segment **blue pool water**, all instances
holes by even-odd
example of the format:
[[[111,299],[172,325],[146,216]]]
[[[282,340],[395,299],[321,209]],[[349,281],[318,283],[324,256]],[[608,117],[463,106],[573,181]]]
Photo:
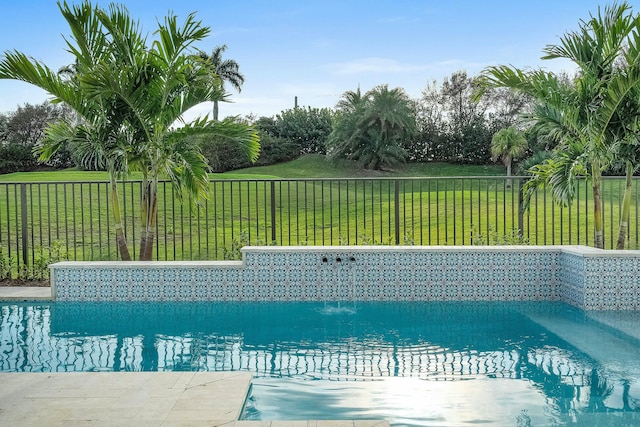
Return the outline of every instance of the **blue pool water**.
[[[561,303],[445,303],[441,302],[332,304],[316,303],[118,303],[52,302],[48,303],[0,303],[0,372],[114,371],[252,371],[254,378],[252,390],[243,415],[243,419],[389,419],[393,425],[467,425],[471,424],[527,426],[566,425],[640,425],[640,342],[594,321],[580,311]]]

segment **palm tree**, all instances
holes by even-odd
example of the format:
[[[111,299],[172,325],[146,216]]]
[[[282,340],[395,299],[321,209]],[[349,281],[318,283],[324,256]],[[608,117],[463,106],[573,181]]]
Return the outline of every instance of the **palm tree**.
[[[601,177],[603,171],[611,163],[613,155],[613,136],[618,125],[616,121],[617,112],[629,94],[640,81],[640,62],[638,52],[640,41],[640,18],[631,14],[627,2],[600,10],[587,21],[581,21],[579,30],[565,34],[560,40],[560,44],[546,46],[544,59],[566,58],[578,65],[579,73],[573,82],[567,82],[550,73],[541,70],[525,71],[505,66],[488,67],[483,74],[484,87],[508,87],[525,93],[537,100],[538,104],[529,118],[540,131],[559,144],[555,149],[553,157],[532,170],[534,177],[525,187],[529,193],[537,186],[549,186],[556,201],[565,204],[571,203],[576,191],[577,177],[581,175],[590,178],[593,192],[594,246],[604,248],[603,234]],[[623,54],[626,58],[624,70],[617,69],[614,64]],[[625,45],[628,49],[625,55]]]
[[[218,75],[221,81],[223,92],[224,90],[224,84],[227,82],[239,92],[240,92],[245,79],[239,70],[239,65],[235,60],[229,59],[222,59],[222,54],[227,50],[227,44],[222,44],[224,45],[214,47],[214,48],[210,56],[206,52],[200,51],[199,56],[204,60],[208,62],[212,65],[214,73]],[[218,104],[218,99],[213,99],[213,120],[217,121],[219,109]]]
[[[357,92],[350,91],[345,93],[342,100],[338,104],[340,109],[335,127],[327,142],[329,156],[334,157],[342,157],[356,161],[363,167],[376,170],[389,167],[394,167],[404,162],[407,155],[403,147],[412,137],[416,131],[415,114],[410,99],[402,89],[398,88],[390,90],[386,84],[375,87],[361,97],[359,88]]]
[[[191,13],[181,26],[174,15],[167,16],[155,34],[160,37],[148,47],[136,21],[131,18],[124,6],[112,5],[105,11],[86,2],[70,8],[65,2],[59,6],[74,35],[67,43],[70,51],[75,57],[75,78],[62,77],[44,65],[18,52],[8,52],[0,63],[0,78],[16,79],[37,85],[54,95],[56,101],[67,103],[83,121],[79,124],[65,123],[50,129],[44,144],[40,149],[42,158],[54,152],[62,142],[72,140],[83,143],[86,161],[106,166],[111,176],[113,211],[119,215],[116,179],[131,170],[141,170],[143,177],[140,259],[151,259],[157,215],[157,187],[159,178],[166,176],[172,181],[179,197],[186,192],[196,201],[205,196],[208,185],[206,162],[196,146],[190,144],[188,136],[202,134],[221,135],[238,142],[250,158],[255,159],[259,148],[257,133],[251,128],[230,119],[220,122],[209,121],[206,117],[187,124],[182,122],[182,113],[201,102],[225,99],[220,83],[210,69],[195,55],[188,53],[193,43],[203,39],[210,32]],[[125,239],[117,241],[123,259],[129,259],[126,243]],[[116,235],[124,237],[121,219],[116,218]]]
[[[77,58],[74,65],[56,73],[44,64],[40,63],[17,51],[5,52],[5,56],[0,63],[0,78],[20,80],[38,86],[54,96],[54,102],[63,102],[75,112],[80,123],[71,122],[68,118],[50,127],[41,146],[37,147],[41,161],[47,161],[64,143],[75,142],[86,149],[83,163],[93,163],[96,167],[108,169],[110,179],[110,190],[117,246],[122,260],[130,260],[119,204],[117,188],[117,179],[126,167],[125,150],[121,144],[125,141],[123,130],[113,119],[113,111],[108,110],[114,100],[101,97],[85,97],[80,78],[68,78],[71,73],[77,77],[88,71],[94,62],[110,60],[109,42],[105,36],[95,30],[102,27],[100,16],[90,3],[85,3],[71,7],[65,3],[58,6],[72,31],[72,37],[68,44],[71,52]],[[142,37],[132,28],[128,35],[131,44],[139,43]],[[115,6],[111,6],[114,12],[120,9]],[[96,37],[86,37],[94,33]],[[77,41],[76,45],[72,44],[73,40]]]
[[[366,98],[362,94],[359,85],[356,91],[346,91],[336,105],[336,109],[344,113],[352,113],[356,111],[363,106]]]
[[[622,159],[625,166],[625,189],[623,195],[619,228],[616,249],[621,250],[625,248],[629,227],[630,208],[631,204],[633,176],[640,166],[640,89],[637,87],[630,95],[625,105],[633,107],[619,114],[620,122],[619,130],[623,131],[617,137],[618,142],[616,146],[617,152],[617,158]]]
[[[134,65],[123,70],[120,63],[115,61],[101,64],[95,70],[88,95],[116,99],[119,117],[133,133],[133,144],[129,153],[130,169],[142,172],[140,260],[151,260],[155,236],[157,213],[157,193],[159,178],[168,177],[176,188],[178,197],[187,194],[196,203],[206,196],[209,184],[207,173],[207,164],[192,136],[199,135],[221,136],[236,142],[253,162],[257,158],[259,146],[257,133],[250,127],[231,118],[220,121],[209,121],[206,117],[186,124],[181,119],[187,110],[205,101],[218,101],[226,99],[221,85],[210,67],[204,66],[198,57],[189,53],[192,45],[208,35],[209,28],[203,26],[191,13],[181,26],[174,15],[167,16],[157,29],[158,39],[153,42],[150,49],[143,49],[129,53],[126,45],[121,48],[136,59]],[[175,127],[175,123],[183,123],[182,127]]]
[[[511,176],[512,161],[525,153],[528,145],[527,140],[522,132],[512,126],[511,126],[497,132],[492,138],[491,147],[492,158],[495,162],[499,157],[507,169],[507,177]],[[511,179],[507,178],[507,186],[511,188]]]

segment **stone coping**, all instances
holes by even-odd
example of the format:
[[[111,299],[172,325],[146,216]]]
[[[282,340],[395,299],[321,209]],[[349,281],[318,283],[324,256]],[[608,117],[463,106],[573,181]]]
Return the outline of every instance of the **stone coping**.
[[[157,268],[174,268],[178,266],[188,268],[210,267],[227,268],[239,268],[244,266],[244,261],[64,261],[50,264],[49,269],[63,268],[67,268],[71,267],[80,269],[84,268],[107,267],[130,268],[150,267]]]
[[[0,287],[0,301],[43,301],[54,300],[51,287],[33,287],[20,286],[16,287]]]
[[[74,267],[79,269],[101,267],[136,268],[144,267],[165,268],[174,268],[178,266],[182,268],[214,267],[221,268],[238,268],[245,267],[246,259],[246,254],[307,252],[318,253],[346,252],[355,253],[387,253],[446,252],[508,253],[513,252],[558,253],[568,253],[585,257],[640,257],[640,250],[604,250],[586,246],[576,245],[537,246],[522,245],[500,246],[416,246],[358,245],[346,246],[246,246],[241,249],[243,260],[234,260],[168,261],[66,261],[54,263],[49,266],[50,269]]]

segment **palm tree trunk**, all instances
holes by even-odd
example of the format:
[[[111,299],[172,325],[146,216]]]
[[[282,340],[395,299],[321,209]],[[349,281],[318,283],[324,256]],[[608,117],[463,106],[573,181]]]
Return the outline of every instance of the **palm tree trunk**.
[[[592,180],[593,200],[594,206],[593,210],[594,220],[594,246],[597,248],[604,249],[603,221],[602,216],[602,206],[601,191],[602,181],[601,177],[600,164],[598,160],[594,158],[592,165]]]
[[[114,174],[110,172],[111,200],[112,200],[116,237],[116,242],[122,261],[130,261],[131,257],[127,246],[125,233],[120,210],[116,178]]]
[[[155,232],[157,212],[157,180],[152,178],[151,180],[144,180],[141,202],[141,235],[139,259],[143,261],[149,261],[152,259],[153,247],[155,236]]]
[[[622,204],[622,209],[618,236],[616,249],[623,250],[625,247],[629,225],[630,206],[631,196],[632,179],[634,171],[634,169],[631,163],[627,161],[626,168],[626,172],[625,189]]]
[[[139,251],[139,259],[144,261],[144,255],[146,251],[147,241],[147,227],[148,221],[149,203],[149,199],[150,183],[145,175],[143,179],[141,191],[141,201],[140,208],[141,212],[140,216],[141,220],[140,246]]]
[[[147,222],[146,245],[143,260],[148,261],[152,260],[153,248],[155,238],[155,234],[157,215],[157,184],[151,187],[149,196],[150,202],[148,214]]]
[[[506,187],[508,188],[511,188],[512,184],[511,175],[511,171],[512,163],[510,159],[507,163],[506,167],[507,169],[506,171],[508,179],[507,177]]]
[[[213,119],[214,121],[218,121],[218,117],[219,109],[218,102],[219,101],[215,100],[213,102]]]

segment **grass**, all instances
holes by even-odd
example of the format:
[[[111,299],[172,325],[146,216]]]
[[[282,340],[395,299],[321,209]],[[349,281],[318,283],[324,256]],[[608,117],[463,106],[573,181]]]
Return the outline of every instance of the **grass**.
[[[67,170],[37,171],[31,172],[19,172],[1,175],[0,176],[0,182],[10,183],[33,182],[71,182],[94,181],[108,181],[109,177],[107,172],[99,172],[81,171],[74,169],[69,169]]]
[[[231,175],[238,178],[252,178],[259,176],[268,178],[377,178],[410,177],[464,176],[493,176],[505,174],[505,168],[500,165],[455,165],[442,163],[408,164],[401,168],[394,171],[376,171],[368,170],[358,167],[353,161],[341,160],[330,161],[323,155],[307,155],[293,161],[274,165],[242,169],[229,173],[211,175],[216,179],[225,179]]]
[[[504,175],[506,169],[500,165],[458,165],[442,163],[408,164],[401,168],[394,171],[376,171],[360,168],[353,161],[341,160],[329,161],[324,155],[310,154],[289,162],[266,166],[255,167],[222,173],[209,173],[210,179],[264,179],[329,178],[381,178],[404,177],[472,176],[497,176]],[[108,181],[109,177],[107,172],[82,171],[73,169],[27,172],[19,172],[0,175],[0,182],[10,183],[31,182],[65,182]],[[140,179],[140,175],[135,173],[129,178],[133,180]]]
[[[199,206],[178,202],[170,184],[161,184],[159,191],[159,222],[156,251],[160,259],[218,259],[238,255],[236,248],[245,244],[271,244],[275,233],[275,243],[284,245],[373,244],[395,244],[397,237],[400,243],[431,245],[468,245],[475,242],[492,243],[514,243],[514,232],[518,227],[518,182],[514,180],[514,188],[507,187],[504,179],[487,177],[505,175],[503,166],[452,165],[437,163],[409,165],[398,171],[366,171],[347,161],[327,162],[323,156],[309,155],[291,162],[212,175],[211,191],[208,200]],[[9,174],[0,177],[0,248],[5,248],[0,257],[9,257],[15,265],[23,260],[22,224],[25,219],[30,231],[27,237],[27,262],[37,261],[41,249],[55,245],[71,259],[117,259],[105,173],[66,170]],[[523,219],[524,238],[531,244],[583,244],[592,242],[591,191],[583,181],[579,199],[568,209],[551,204],[551,197],[541,190]],[[139,221],[139,183],[132,181],[120,184],[121,207],[126,214],[126,233],[130,242],[137,242]],[[607,179],[604,191],[605,203],[604,208],[607,246],[615,240],[623,183],[622,179]],[[630,247],[638,247],[638,210],[632,211]],[[26,192],[26,217],[22,216],[21,201],[23,188]],[[14,183],[32,183],[23,186]],[[396,194],[399,203],[396,211]]]

